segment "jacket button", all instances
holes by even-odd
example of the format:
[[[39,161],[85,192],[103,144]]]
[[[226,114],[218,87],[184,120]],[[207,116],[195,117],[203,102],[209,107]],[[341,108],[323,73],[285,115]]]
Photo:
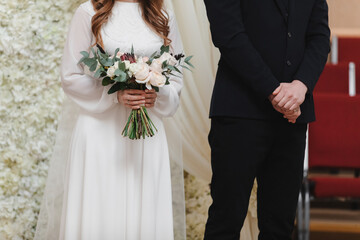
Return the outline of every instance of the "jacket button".
[[[291,32],[288,32],[288,37],[291,38],[292,36]]]
[[[291,66],[292,65],[291,61],[287,60],[286,64],[289,66]]]

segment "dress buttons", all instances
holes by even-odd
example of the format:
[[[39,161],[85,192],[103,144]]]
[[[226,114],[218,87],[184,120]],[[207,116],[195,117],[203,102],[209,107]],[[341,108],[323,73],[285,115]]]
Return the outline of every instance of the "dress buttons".
[[[292,65],[291,61],[287,60],[286,64],[289,66],[291,66]]]
[[[288,37],[291,38],[292,36],[291,32],[288,32]]]

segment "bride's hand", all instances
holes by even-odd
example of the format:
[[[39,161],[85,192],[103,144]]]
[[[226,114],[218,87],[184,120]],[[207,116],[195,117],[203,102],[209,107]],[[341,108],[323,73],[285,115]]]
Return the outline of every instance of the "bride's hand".
[[[117,94],[118,102],[131,109],[138,109],[142,106],[145,106],[147,100],[146,99],[146,95],[147,95],[143,90],[129,89],[127,90],[122,90],[117,92]]]
[[[145,102],[145,107],[149,108],[154,107],[155,101],[156,103],[157,94],[154,89],[150,89],[152,90],[145,90],[145,94],[146,100],[145,98],[146,104]]]

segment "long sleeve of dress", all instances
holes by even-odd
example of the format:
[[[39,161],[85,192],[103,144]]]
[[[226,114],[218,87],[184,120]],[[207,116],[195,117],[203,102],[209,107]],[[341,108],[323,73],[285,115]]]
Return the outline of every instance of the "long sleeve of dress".
[[[169,80],[170,84],[163,87],[159,89],[158,95],[153,111],[162,117],[170,117],[174,115],[179,105],[180,99],[180,95],[183,84],[183,80],[182,76],[172,76]],[[183,47],[180,35],[175,17],[173,13],[169,13],[169,22],[170,32],[168,36],[171,41],[171,51],[175,54],[183,53]]]
[[[102,86],[101,81],[89,75],[85,74],[83,65],[78,63],[82,56],[80,52],[89,50],[93,42],[93,37],[91,29],[91,14],[81,5],[76,11],[70,25],[61,65],[61,74],[62,86],[64,91],[70,99],[71,99],[83,109],[92,113],[101,113],[112,107],[116,102],[116,94],[109,95],[107,92],[108,88]]]

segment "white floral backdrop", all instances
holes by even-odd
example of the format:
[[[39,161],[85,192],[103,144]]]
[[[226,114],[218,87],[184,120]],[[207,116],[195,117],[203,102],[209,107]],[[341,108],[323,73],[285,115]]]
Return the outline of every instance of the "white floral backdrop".
[[[59,74],[59,65],[68,24],[75,9],[83,0],[0,0],[0,129],[0,239],[33,239],[48,167],[48,162],[51,155],[55,138],[57,123],[63,98],[63,93],[60,87]],[[190,175],[186,175],[187,230],[188,238],[192,240],[201,239],[207,214],[207,209],[210,203],[208,185]]]

